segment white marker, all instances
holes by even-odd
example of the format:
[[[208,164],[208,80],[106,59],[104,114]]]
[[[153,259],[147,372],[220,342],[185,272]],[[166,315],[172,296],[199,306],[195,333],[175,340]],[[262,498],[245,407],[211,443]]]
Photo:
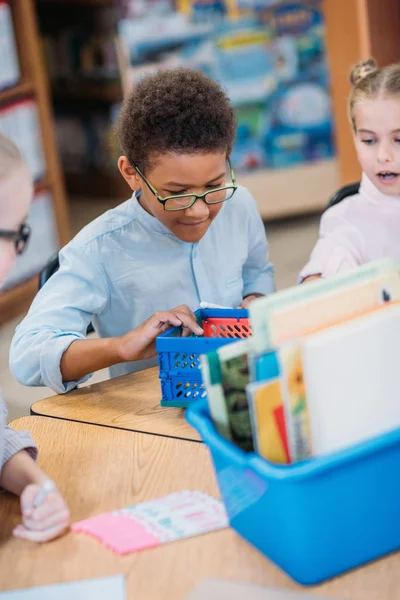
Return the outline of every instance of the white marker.
[[[211,303],[205,302],[201,302],[200,304],[200,308],[205,309],[229,309],[230,307],[223,306]]]
[[[45,500],[50,493],[56,489],[56,486],[54,482],[50,480],[46,480],[42,485],[38,493],[35,498],[33,503],[34,507],[35,508],[39,507]]]

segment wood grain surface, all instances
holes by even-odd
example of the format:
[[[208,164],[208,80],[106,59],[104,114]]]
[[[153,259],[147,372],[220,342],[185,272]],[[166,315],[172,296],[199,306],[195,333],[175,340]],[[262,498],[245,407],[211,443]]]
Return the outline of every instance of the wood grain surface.
[[[161,393],[157,367],[154,368],[99,383],[73,391],[64,395],[53,396],[35,403],[31,410],[34,415],[46,416],[105,426],[169,436],[199,441],[200,437],[194,429],[184,420],[184,409],[164,408],[160,406]]]
[[[2,494],[0,502],[0,591],[122,573],[127,577],[128,600],[182,600],[204,578],[220,578],[302,590],[283,573],[231,530],[215,532],[119,558],[94,540],[82,534],[69,534],[44,546],[11,538],[11,530],[19,518],[18,499]],[[180,440],[38,417],[26,417],[12,423],[17,430],[29,429],[39,445],[41,466],[57,481],[70,506],[73,521],[184,489],[198,489],[218,497],[217,487],[207,447]],[[346,600],[395,600],[400,597],[400,555],[394,555],[334,580],[306,591],[311,594]]]

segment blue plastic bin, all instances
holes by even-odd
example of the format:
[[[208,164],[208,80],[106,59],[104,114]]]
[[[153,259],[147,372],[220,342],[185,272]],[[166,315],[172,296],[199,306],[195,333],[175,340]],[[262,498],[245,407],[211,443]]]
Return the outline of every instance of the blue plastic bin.
[[[248,311],[243,309],[203,309],[195,313],[197,319],[200,324],[207,324],[208,319],[220,326],[205,327],[205,337],[199,337],[194,336],[186,338],[179,337],[181,328],[173,328],[158,337],[156,341],[156,348],[158,353],[159,371],[162,395],[161,406],[186,407],[194,400],[207,397],[202,378],[200,366],[200,356],[251,334],[248,324]],[[217,337],[206,337],[208,335]]]
[[[218,434],[210,418],[207,401],[199,401],[191,405],[186,413],[188,422],[196,428],[211,452],[221,494],[233,529],[279,566],[297,582],[304,585],[316,584],[400,548],[400,429],[334,454],[287,466],[277,466],[252,453],[247,454]]]

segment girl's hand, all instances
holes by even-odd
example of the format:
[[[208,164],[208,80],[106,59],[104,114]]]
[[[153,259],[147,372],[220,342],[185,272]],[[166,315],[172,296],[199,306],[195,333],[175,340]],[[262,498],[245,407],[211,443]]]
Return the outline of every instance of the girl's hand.
[[[146,359],[156,355],[156,348],[155,341],[158,336],[172,327],[182,327],[182,337],[188,337],[193,333],[199,336],[203,335],[203,329],[197,324],[195,315],[187,306],[183,305],[166,312],[158,312],[153,315],[147,320],[129,333],[117,339],[119,346],[119,354],[121,361],[133,361]]]
[[[70,517],[69,511],[65,501],[59,491],[55,489],[49,493],[38,507],[34,507],[34,502],[42,487],[36,484],[32,484],[25,487],[21,495],[20,500],[23,523],[19,525],[14,529],[13,534],[15,537],[22,538],[35,542],[45,542],[60,536],[69,527]]]
[[[240,305],[239,308],[247,309],[252,302],[256,299],[264,296],[262,295],[264,294],[252,294],[244,298],[244,299]]]
[[[321,274],[317,274],[315,275],[311,275],[304,278],[301,282],[301,284],[306,283],[308,283],[315,280],[323,278]]]

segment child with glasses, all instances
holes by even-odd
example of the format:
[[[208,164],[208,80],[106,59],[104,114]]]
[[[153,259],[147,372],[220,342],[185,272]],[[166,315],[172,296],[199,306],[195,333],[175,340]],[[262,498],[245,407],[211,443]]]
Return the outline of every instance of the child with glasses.
[[[14,529],[14,536],[38,542],[47,541],[63,533],[69,522],[69,513],[64,500],[55,486],[35,463],[37,449],[28,432],[18,432],[6,425],[7,410],[2,400],[0,391],[0,487],[20,496],[22,523]],[[29,236],[29,228],[24,223],[33,194],[32,178],[25,163],[16,147],[10,140],[0,133],[0,289],[6,276],[14,264],[16,253],[22,253]],[[0,507],[2,498],[0,494]]]
[[[59,393],[66,392],[87,379],[93,371],[110,366],[110,376],[123,375],[155,364],[155,337],[172,325],[183,324],[183,332],[202,334],[193,314],[202,301],[229,307],[247,306],[253,298],[274,292],[273,266],[268,262],[268,248],[264,227],[253,198],[246,189],[237,185],[229,159],[235,135],[235,119],[229,100],[220,86],[198,71],[180,68],[160,71],[144,78],[138,83],[124,103],[120,114],[117,130],[122,153],[117,166],[134,194],[127,202],[101,216],[82,230],[60,253],[60,267],[38,294],[27,317],[17,329],[11,349],[11,369],[17,380],[28,385],[47,385]],[[100,339],[86,339],[86,328],[92,320]]]

